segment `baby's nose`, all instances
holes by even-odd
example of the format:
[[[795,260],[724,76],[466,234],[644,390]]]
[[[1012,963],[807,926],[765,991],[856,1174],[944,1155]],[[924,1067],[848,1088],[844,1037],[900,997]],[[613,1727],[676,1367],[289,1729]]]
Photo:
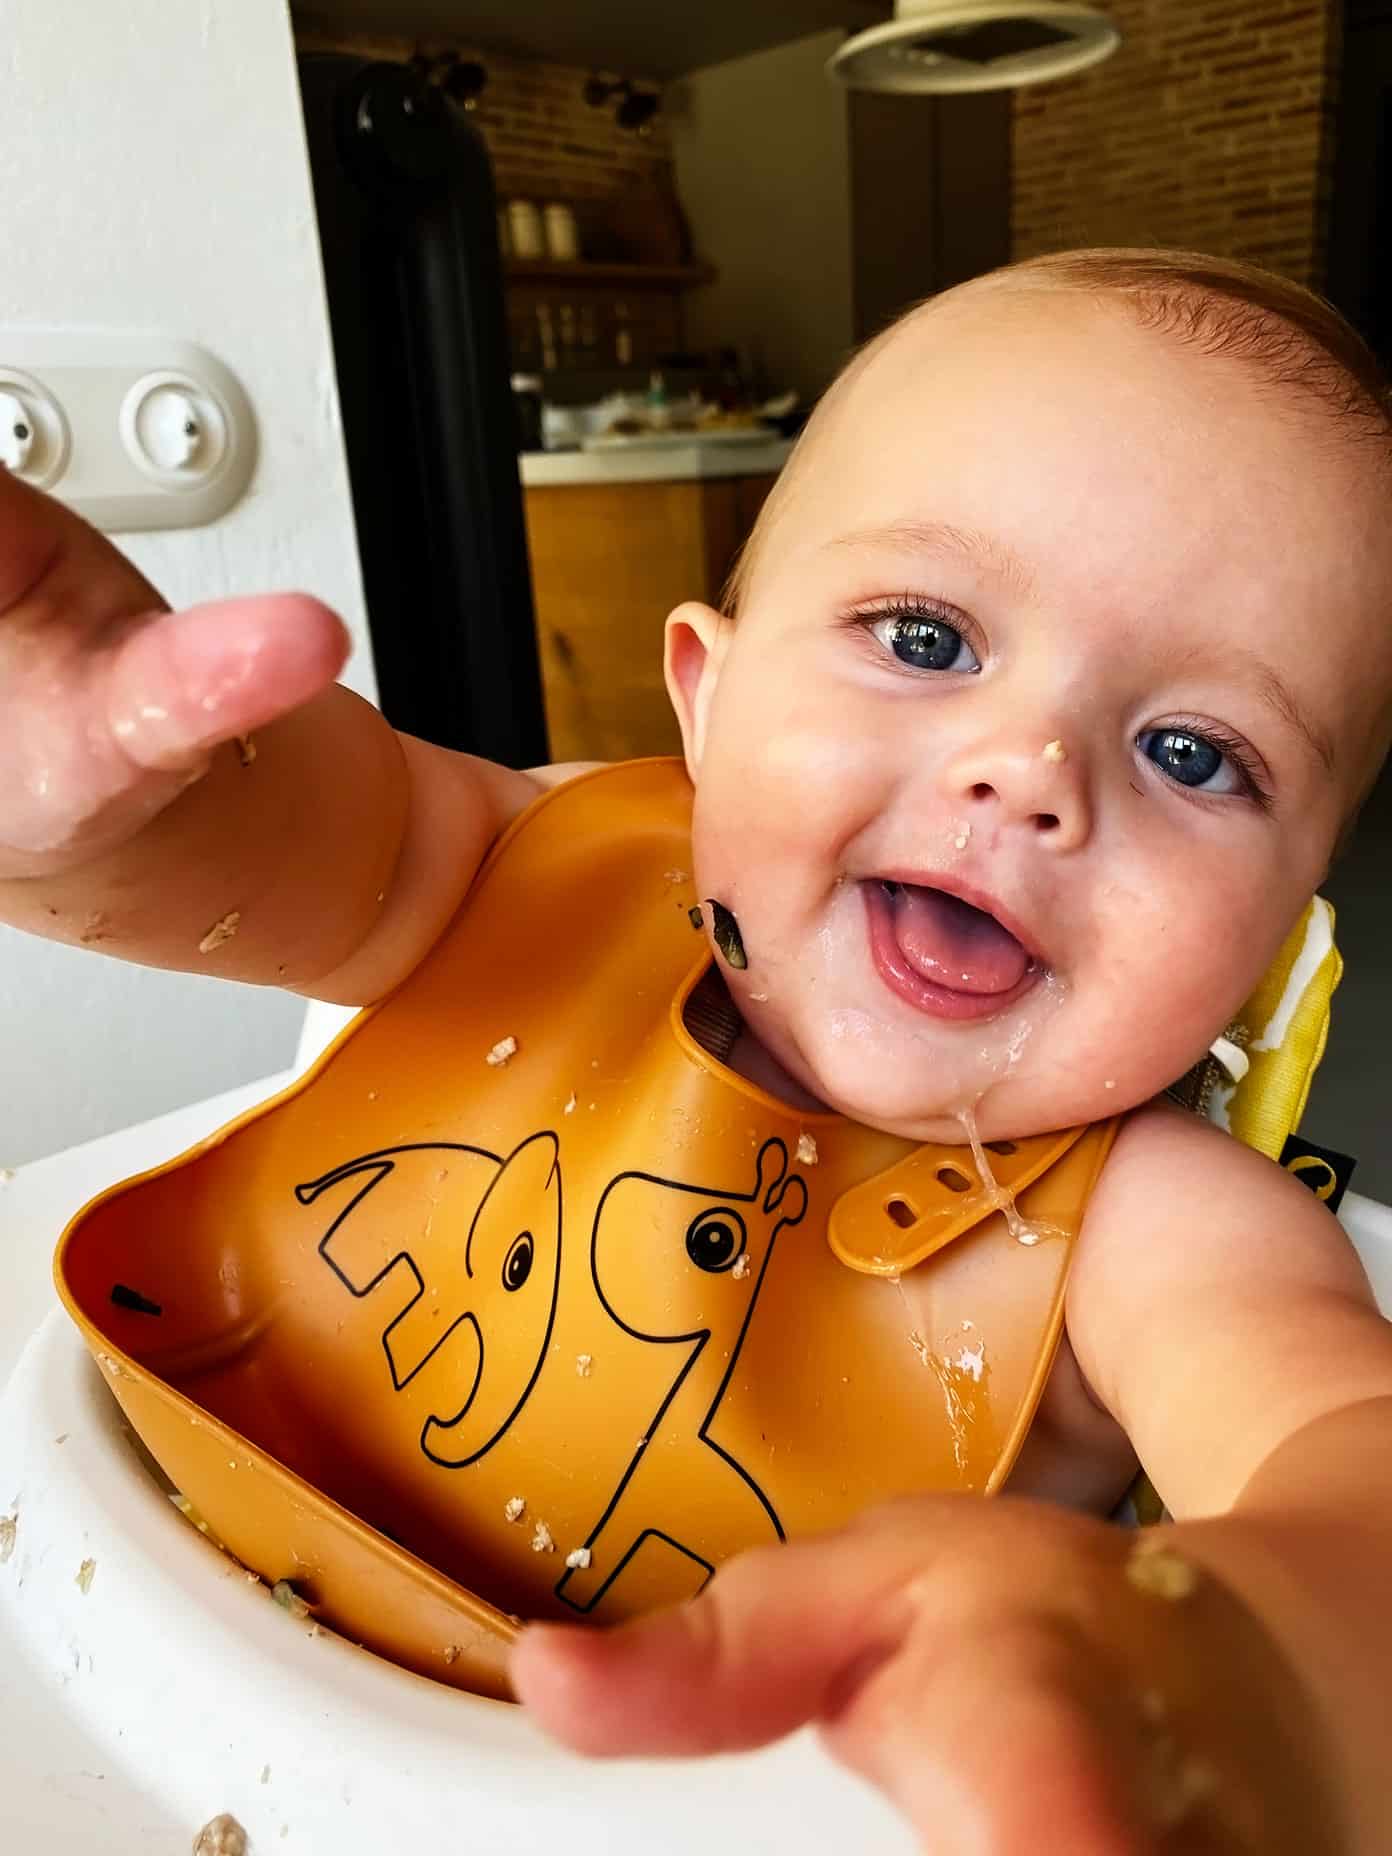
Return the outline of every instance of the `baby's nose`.
[[[969,808],[968,816],[996,826],[1024,826],[1050,851],[1075,850],[1088,840],[1092,826],[1092,809],[1083,757],[1061,737],[1031,740],[1016,732],[972,743],[957,754],[946,771],[951,801]]]

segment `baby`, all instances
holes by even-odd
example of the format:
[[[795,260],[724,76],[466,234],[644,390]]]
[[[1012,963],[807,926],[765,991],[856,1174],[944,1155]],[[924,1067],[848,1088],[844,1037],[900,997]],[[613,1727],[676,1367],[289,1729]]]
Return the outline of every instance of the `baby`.
[[[1159,1099],[1228,1026],[1322,879],[1386,752],[1392,667],[1392,412],[1372,361],[1330,311],[1288,283],[1192,254],[1092,252],[1027,263],[961,287],[909,314],[854,359],[819,406],[747,546],[725,612],[684,605],[667,622],[667,673],[695,798],[691,863],[734,1018],[727,1066],[779,1100],[915,1143],[1008,1143],[1125,1115],[1088,1208],[1067,1287],[1066,1334],[1005,1501],[911,1497],[842,1529],[739,1557],[693,1601],[604,1632],[540,1623],[513,1657],[517,1690],[550,1730],[588,1752],[704,1752],[756,1745],[812,1719],[835,1751],[893,1796],[934,1851],[1385,1851],[1392,1843],[1386,1686],[1392,1671],[1392,1340],[1340,1228],[1312,1195],[1265,1159]],[[0,478],[0,917],[34,932],[78,942],[99,916],[103,951],[159,966],[208,968],[196,949],[236,895],[240,918],[216,948],[218,972],[348,1004],[378,1001],[409,976],[444,932],[503,827],[580,767],[515,772],[401,737],[333,680],[347,648],[338,619],[305,596],[239,599],[171,615],[125,560],[56,503]],[[1104,1521],[1141,1463],[1176,1520],[1141,1541]]]

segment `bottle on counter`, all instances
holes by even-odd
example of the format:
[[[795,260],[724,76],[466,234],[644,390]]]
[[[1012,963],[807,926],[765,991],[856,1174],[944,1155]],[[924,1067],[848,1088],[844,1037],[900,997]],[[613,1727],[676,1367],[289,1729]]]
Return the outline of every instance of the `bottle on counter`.
[[[549,304],[540,302],[535,311],[540,352],[543,369],[549,373],[557,368],[557,353],[555,331]]]
[[[648,391],[645,397],[645,403],[648,421],[653,430],[665,430],[670,424],[671,416],[665,379],[660,371],[654,370],[650,375]]]
[[[615,363],[621,367],[631,366],[634,358],[633,336],[628,305],[624,302],[618,302],[614,310],[615,334]]]

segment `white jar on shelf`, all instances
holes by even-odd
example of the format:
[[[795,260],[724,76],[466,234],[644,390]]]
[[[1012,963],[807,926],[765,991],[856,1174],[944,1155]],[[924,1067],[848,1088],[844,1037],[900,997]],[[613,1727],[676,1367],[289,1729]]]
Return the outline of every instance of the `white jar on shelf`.
[[[508,203],[507,218],[512,255],[517,258],[532,259],[544,257],[546,249],[541,216],[534,202],[515,198]]]
[[[574,212],[567,204],[554,202],[546,205],[543,210],[545,242],[547,255],[556,261],[573,261],[580,257],[578,227]]]

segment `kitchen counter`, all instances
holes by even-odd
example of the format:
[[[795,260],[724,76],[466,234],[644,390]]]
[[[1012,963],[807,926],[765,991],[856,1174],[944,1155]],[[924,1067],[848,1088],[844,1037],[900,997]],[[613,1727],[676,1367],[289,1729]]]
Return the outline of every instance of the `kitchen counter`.
[[[765,443],[728,443],[693,440],[686,444],[643,445],[599,451],[570,450],[522,454],[519,461],[521,480],[526,487],[684,481],[718,478],[776,475],[792,449],[792,441],[772,437]]]

